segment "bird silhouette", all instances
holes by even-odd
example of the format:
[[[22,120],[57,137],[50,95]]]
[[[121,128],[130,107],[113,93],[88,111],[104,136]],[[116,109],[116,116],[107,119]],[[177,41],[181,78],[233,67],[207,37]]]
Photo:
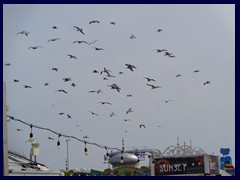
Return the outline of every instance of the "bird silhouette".
[[[176,101],[174,100],[161,100],[161,102],[163,102],[167,103],[171,101]]]
[[[88,138],[90,137],[86,135],[84,136],[82,137],[84,138]]]
[[[77,44],[83,43],[88,44],[88,42],[84,41],[77,40],[72,43],[79,43]]]
[[[207,81],[202,84],[204,85],[211,84],[211,82],[209,81]]]
[[[181,74],[177,74],[176,77],[181,77],[182,75]]]
[[[71,118],[73,117],[68,114],[67,115],[67,118]]]
[[[59,115],[63,115],[66,114],[62,112],[60,113],[59,114]]]
[[[50,39],[46,42],[53,42],[61,39],[59,38],[52,38],[54,39]]]
[[[18,131],[24,131],[21,129],[17,129],[19,128],[15,129]]]
[[[156,82],[156,80],[146,77],[143,78],[147,79],[148,82],[152,81]]]
[[[52,71],[56,71],[57,73],[58,69],[59,68],[54,68],[56,67],[52,68]]]
[[[83,29],[76,26],[72,26],[77,29],[75,30],[78,31],[82,33],[84,36],[85,32],[84,34]]]
[[[168,50],[165,49],[155,49],[157,53],[160,53]]]
[[[163,30],[161,29],[157,29],[157,32],[161,32]]]
[[[13,82],[19,82],[19,80],[15,79],[14,78]]]
[[[195,70],[192,72],[196,73],[200,71],[199,70]]]
[[[43,86],[48,86],[50,84],[47,82],[43,84],[45,85]]]
[[[103,48],[93,47],[94,49],[98,51],[103,50],[105,50]]]
[[[26,31],[20,31],[22,32],[18,32],[17,35],[20,34],[24,34],[22,35],[28,36],[30,33]]]
[[[97,20],[93,20],[89,22],[89,24],[96,23],[101,23]]]
[[[132,97],[134,95],[131,94],[129,94],[125,96],[129,97]]]
[[[132,34],[130,37],[130,39],[133,39],[137,37]]]
[[[68,94],[65,90],[61,89],[55,91],[58,92],[62,92],[66,94]]]
[[[99,73],[99,71],[95,70],[93,70],[92,73]]]
[[[54,138],[50,137],[47,138],[50,140],[54,140]]]
[[[121,71],[117,74],[123,74],[125,73]]]
[[[110,102],[98,102],[103,105],[105,104],[112,105]]]
[[[89,42],[88,45],[94,44],[99,40],[94,40],[93,42]]]
[[[132,121],[129,119],[124,119],[122,120],[126,122],[127,121]]]
[[[100,74],[105,73],[108,75],[110,75],[110,72],[112,72],[104,67],[103,71],[100,72]]]
[[[131,70],[133,73],[133,69],[138,69],[133,65],[129,64],[125,64],[127,67],[126,68]]]
[[[34,50],[40,48],[42,48],[42,46],[31,46],[27,48],[29,49],[33,49]]]
[[[97,113],[90,111],[89,112],[93,115],[99,116]]]
[[[10,66],[12,64],[9,63],[7,63],[3,65],[7,66]]]
[[[100,89],[98,90],[92,90],[88,92],[91,93],[96,93],[98,94],[103,91]]]
[[[65,82],[71,81],[71,78],[62,78],[64,81]]]
[[[108,80],[108,78],[104,77],[103,76],[103,80]]]
[[[116,115],[113,111],[110,115],[110,117],[116,116]]]
[[[32,87],[28,85],[24,85],[24,88],[32,88]]]
[[[140,124],[139,127],[142,128],[142,127],[145,128],[147,127],[143,124]]]
[[[77,85],[74,83],[71,84],[72,87],[76,87]]]
[[[116,89],[119,93],[121,89],[121,88],[115,84],[111,84],[113,85],[107,85],[111,87],[111,89]]]
[[[52,29],[58,29],[58,27],[54,25],[53,27],[52,25]]]
[[[132,108],[130,108],[126,111],[126,115],[127,114],[131,112],[133,112]]]
[[[77,57],[73,55],[69,54],[66,55],[69,56],[70,59],[74,58],[72,59],[77,59]]]
[[[110,24],[112,25],[116,25],[116,22],[111,21]]]
[[[146,84],[151,87],[151,89],[161,88],[161,86],[157,86],[149,84]]]

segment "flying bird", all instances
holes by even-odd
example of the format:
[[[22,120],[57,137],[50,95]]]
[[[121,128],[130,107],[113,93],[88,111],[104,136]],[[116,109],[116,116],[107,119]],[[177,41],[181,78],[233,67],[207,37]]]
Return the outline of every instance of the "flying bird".
[[[33,49],[34,50],[40,48],[42,48],[42,46],[31,46],[27,48],[29,49]]]
[[[163,52],[168,50],[165,49],[155,49],[157,53]]]
[[[75,58],[73,59],[77,59],[77,57],[73,55],[69,54],[66,55],[69,56],[70,59]]]
[[[171,101],[176,101],[174,100],[161,100],[161,102],[163,102],[167,103]]]
[[[131,112],[133,112],[132,108],[130,108],[126,111],[126,115],[127,114]]]
[[[113,111],[110,115],[110,117],[116,116],[116,115]]]
[[[92,20],[94,21],[90,21],[89,24],[96,23],[101,23],[97,20]]]
[[[92,73],[99,73],[99,71],[95,70],[93,70]]]
[[[117,74],[123,74],[125,73],[121,71]]]
[[[54,39],[50,39],[46,42],[53,42],[61,39],[59,38],[52,38]]]
[[[94,44],[99,40],[95,40],[92,42],[88,43],[88,45]]]
[[[142,127],[145,128],[147,127],[143,124],[140,124],[139,127],[142,128]]]
[[[7,66],[10,66],[12,64],[9,63],[7,63],[3,65]]]
[[[126,68],[131,70],[133,72],[134,67],[136,70],[137,68],[133,65],[129,64],[125,64],[127,67]]]
[[[56,71],[57,73],[58,69],[59,68],[52,68],[52,71]]]
[[[103,76],[103,80],[108,80],[108,78],[104,77]]]
[[[68,94],[65,90],[61,89],[55,91],[58,92],[62,92],[66,94]]]
[[[28,36],[30,33],[26,31],[20,31],[22,32],[18,32],[17,35],[20,34],[22,34]]]
[[[144,77],[145,80],[146,78],[148,82],[152,81],[156,82],[156,80],[146,77]]]
[[[50,84],[47,82],[43,84],[45,85],[43,86],[48,86]]]
[[[200,71],[199,70],[195,70],[192,72],[196,73]]]
[[[149,84],[146,84],[151,87],[151,89],[161,88],[161,86],[157,86]]]
[[[19,80],[15,79],[14,78],[13,82],[19,82]]]
[[[32,87],[28,85],[24,85],[24,88],[32,88]]]
[[[72,26],[77,29],[75,30],[78,31],[82,33],[84,35],[83,29],[76,26]]]
[[[161,29],[157,29],[157,32],[161,32],[163,30]]]
[[[77,85],[74,83],[71,84],[72,87],[76,87]]]
[[[65,82],[71,81],[71,78],[62,78],[64,81]]]
[[[98,51],[103,50],[105,50],[103,48],[93,47],[94,49]]]
[[[109,71],[110,72],[112,72],[104,67],[103,71],[100,72],[100,74],[105,73],[108,75],[110,75]]]
[[[61,113],[58,114],[61,115],[66,114],[64,113],[61,112]]]
[[[50,140],[54,140],[54,138],[50,137],[47,138]]]
[[[90,111],[89,112],[93,115],[99,116],[97,113]]]
[[[211,82],[209,81],[207,81],[202,84],[204,85],[211,84]]]
[[[130,39],[133,39],[137,37],[132,34],[130,37]]]
[[[112,105],[110,102],[98,102],[103,105],[105,104]]]
[[[129,119],[124,119],[122,120],[126,122],[127,121],[132,121]]]
[[[112,25],[116,25],[116,22],[111,21],[110,24]]]
[[[24,131],[21,129],[15,129],[18,131]]]
[[[131,94],[129,94],[125,96],[129,97],[132,97],[134,95]]]
[[[99,90],[95,91],[97,90],[92,90],[88,92],[90,93],[95,93],[100,94],[98,93],[102,92],[100,88]]]
[[[84,41],[77,40],[72,43],[79,43],[77,44],[83,43],[88,44],[88,42]]]
[[[121,88],[115,84],[111,84],[113,85],[107,85],[111,87],[111,89],[116,89],[119,93],[121,89]]]
[[[72,118],[72,115],[71,117],[68,113],[67,116],[68,118]]]
[[[182,75],[181,74],[177,74],[176,77],[181,77]]]
[[[52,26],[52,29],[58,29],[58,27],[56,26]]]
[[[82,137],[84,138],[88,138],[90,137],[86,135],[84,136]]]

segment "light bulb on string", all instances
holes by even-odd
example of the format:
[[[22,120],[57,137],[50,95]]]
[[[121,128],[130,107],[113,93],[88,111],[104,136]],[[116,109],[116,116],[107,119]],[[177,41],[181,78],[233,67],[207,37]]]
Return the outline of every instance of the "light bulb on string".
[[[110,158],[108,151],[106,146],[105,145],[106,153],[106,159],[109,160]]]
[[[85,144],[84,153],[87,157],[88,155],[88,151],[86,147],[86,141],[84,141]]]
[[[140,161],[138,157],[137,162],[137,166],[140,165]]]
[[[120,163],[123,164],[124,163],[123,156],[121,154]]]
[[[29,137],[29,142],[33,142],[33,137],[32,128],[32,124],[30,125],[31,131]]]
[[[60,147],[60,141],[59,141],[61,134],[59,134],[57,144],[58,147]]]

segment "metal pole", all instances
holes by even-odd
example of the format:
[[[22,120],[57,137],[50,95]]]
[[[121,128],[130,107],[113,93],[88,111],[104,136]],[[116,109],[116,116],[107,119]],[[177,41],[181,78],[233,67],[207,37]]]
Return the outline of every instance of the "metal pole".
[[[66,139],[67,147],[67,154],[66,167],[66,171],[70,170],[69,169],[69,156],[68,145],[68,141],[70,141],[70,139]]]
[[[8,140],[7,133],[7,116],[6,112],[8,111],[8,107],[6,103],[6,82],[3,82],[3,158],[4,156],[3,162],[3,166],[4,166],[3,170],[3,174],[4,176],[8,176],[8,171],[9,167],[8,166],[8,143],[7,138]]]

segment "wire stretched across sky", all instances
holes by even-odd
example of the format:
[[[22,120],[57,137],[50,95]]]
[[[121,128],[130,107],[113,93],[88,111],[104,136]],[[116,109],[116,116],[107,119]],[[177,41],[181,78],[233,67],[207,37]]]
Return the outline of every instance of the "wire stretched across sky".
[[[44,130],[49,131],[53,133],[58,135],[60,138],[60,136],[68,138],[76,139],[76,140],[86,144],[94,145],[100,148],[104,148],[121,151],[121,149],[113,147],[109,147],[104,145],[97,144],[99,143],[90,142],[83,140],[80,139],[74,136],[68,135],[67,135],[60,133],[48,128],[42,127],[28,123],[20,119],[16,119],[15,117],[7,115],[8,118],[9,116],[10,120],[12,120],[17,121],[29,126],[32,128],[33,127],[35,128]]]

